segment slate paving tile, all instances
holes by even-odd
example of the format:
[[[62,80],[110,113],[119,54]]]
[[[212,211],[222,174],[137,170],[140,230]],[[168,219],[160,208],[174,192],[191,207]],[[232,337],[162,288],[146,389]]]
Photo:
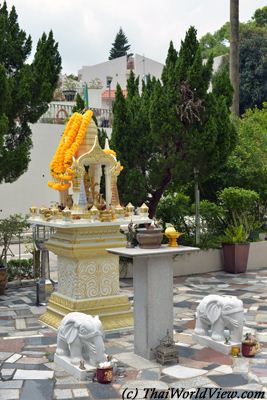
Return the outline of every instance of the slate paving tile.
[[[187,389],[196,388],[200,388],[206,385],[208,385],[212,384],[212,382],[208,377],[204,376],[198,376],[200,377],[196,377],[188,379],[181,379],[176,381],[172,383],[171,387],[174,388],[183,388],[187,390]]]
[[[267,365],[259,364],[261,365],[255,365],[251,368],[251,372],[258,376],[265,377],[267,377]]]
[[[22,349],[24,345],[24,339],[19,338],[17,339],[6,340],[1,338],[0,339],[0,351],[6,352],[14,352],[19,353]]]
[[[177,382],[177,379],[168,375],[162,374],[160,378],[160,382],[161,381],[165,383],[170,384],[171,387],[173,387],[172,385],[176,380]]]
[[[23,300],[15,300],[17,301],[13,301],[13,304],[17,305],[21,304],[21,305],[25,304]]]
[[[56,344],[56,336],[50,336],[44,337],[46,336],[41,336],[39,337],[25,338],[25,345],[45,345]]]
[[[186,308],[186,307],[190,308],[192,305],[192,303],[188,301],[182,301],[180,302],[176,302],[174,303],[174,307],[181,307]]]
[[[178,333],[182,333],[184,331],[183,327],[182,327],[179,325],[174,325],[174,330]]]
[[[213,363],[205,367],[202,368],[205,369],[209,371],[216,368],[220,366],[220,364]]]
[[[220,365],[232,365],[232,361],[231,357],[218,352],[212,349],[208,348],[204,348],[201,350],[196,350],[195,354],[191,358],[198,361],[205,361],[207,362],[216,363]]]
[[[248,304],[254,304],[255,302],[255,301],[249,298],[246,298],[242,299],[242,300],[245,305]],[[267,306],[266,309],[267,311]]]
[[[248,383],[248,379],[247,379],[243,376],[245,375],[232,373],[233,374],[215,375],[209,375],[209,379],[216,383],[218,386],[223,387],[235,387],[247,384]]]
[[[17,389],[1,389],[0,394],[0,400],[14,400],[19,399],[19,390]]]
[[[12,356],[13,352],[0,352],[0,361],[3,361],[7,359]]]
[[[24,385],[21,393],[20,400],[50,400],[54,397],[53,396],[54,381],[50,379],[46,380],[27,380]]]
[[[3,389],[20,389],[22,387],[23,383],[23,381],[21,380],[11,380],[9,381],[0,381],[0,392]]]
[[[78,399],[84,398],[88,398],[88,394],[89,394],[87,389],[73,389],[72,391],[75,399],[76,398],[80,398]]]
[[[120,336],[120,333],[114,332],[116,333],[109,332],[111,333],[106,333],[105,336],[107,339],[116,338],[120,338],[121,334]]]
[[[99,399],[103,400],[105,399],[109,400],[114,399],[121,399],[121,397],[120,393],[111,386],[97,383],[90,383],[85,386],[89,389],[89,390],[91,394],[94,399]]]
[[[113,355],[120,352],[125,351],[125,347],[119,346],[106,346],[106,353],[109,355]]]
[[[147,380],[159,380],[160,374],[160,370],[159,368],[157,369],[149,369],[141,370],[138,375],[138,378],[136,379]]]
[[[29,365],[33,364],[35,365],[44,364],[48,362],[48,359],[45,357],[23,357],[16,361],[16,364],[25,364]]]
[[[46,371],[50,370],[48,367],[43,364],[23,364],[13,363],[15,364],[8,363],[4,363],[3,366],[3,368],[8,368],[6,369],[13,368],[13,369],[16,368],[21,370],[25,370]]]
[[[55,389],[54,392],[54,399],[62,399],[62,400],[70,399],[74,398],[72,397],[72,393],[71,389]]]
[[[188,321],[185,323],[185,328],[188,329],[194,329],[195,327],[195,320],[193,319]]]
[[[13,319],[10,319],[6,320],[2,320],[1,322],[1,326],[9,327],[14,326],[14,321]]]
[[[183,357],[190,358],[195,354],[197,350],[193,349],[189,347],[179,346],[179,356]]]

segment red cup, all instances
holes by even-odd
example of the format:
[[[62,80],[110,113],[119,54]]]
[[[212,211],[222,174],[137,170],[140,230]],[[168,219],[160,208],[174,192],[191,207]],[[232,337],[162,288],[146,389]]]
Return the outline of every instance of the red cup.
[[[107,384],[112,382],[113,376],[113,367],[111,366],[112,367],[102,368],[97,368],[96,373],[96,378],[99,383],[103,384]]]

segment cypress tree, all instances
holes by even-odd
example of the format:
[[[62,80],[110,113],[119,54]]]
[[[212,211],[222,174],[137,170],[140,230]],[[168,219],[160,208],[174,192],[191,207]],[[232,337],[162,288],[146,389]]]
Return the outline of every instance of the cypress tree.
[[[73,114],[75,112],[83,113],[82,112],[85,108],[85,102],[82,97],[81,97],[79,93],[77,93],[76,98],[76,103],[74,107],[72,109]]]
[[[132,201],[136,206],[147,200],[150,211],[150,216],[154,216],[159,199],[170,186],[174,187],[194,181],[194,169],[199,170],[199,182],[203,182],[225,164],[228,156],[235,145],[236,133],[230,119],[229,105],[231,101],[232,89],[227,74],[222,74],[214,77],[212,90],[208,90],[212,79],[212,67],[213,61],[211,56],[204,64],[196,35],[196,30],[191,26],[182,44],[178,55],[171,41],[161,81],[149,78],[147,84],[143,82],[141,96],[138,92],[126,99],[122,98],[121,92],[117,91],[114,109],[113,145],[125,167],[119,179],[121,197],[124,202]],[[133,87],[134,77],[130,76],[128,83]]]
[[[29,123],[35,123],[46,110],[54,92],[61,68],[61,60],[58,50],[58,46],[53,37],[52,31],[48,35],[44,33],[38,43],[32,64],[27,64],[27,59],[31,52],[32,43],[31,37],[21,30],[17,21],[17,15],[14,5],[9,13],[5,1],[0,8],[0,87],[1,91],[0,104],[0,182],[13,182],[27,170],[30,157],[30,151],[32,144]]]

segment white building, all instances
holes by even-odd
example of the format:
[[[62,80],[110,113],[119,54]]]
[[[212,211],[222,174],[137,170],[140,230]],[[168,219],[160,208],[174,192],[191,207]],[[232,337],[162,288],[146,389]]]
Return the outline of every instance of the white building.
[[[72,109],[75,104],[75,100],[69,102],[66,98],[66,92],[72,92],[73,97],[77,92],[84,96],[85,84],[87,84],[88,90],[89,107],[93,110],[96,117],[97,117],[99,126],[106,128],[110,128],[112,105],[115,98],[116,86],[119,83],[125,95],[127,95],[126,86],[131,71],[133,71],[136,77],[139,77],[141,89],[142,80],[149,75],[160,79],[163,67],[163,64],[140,55],[136,55],[127,59],[127,55],[98,64],[90,66],[83,66],[78,72],[78,81],[72,80],[65,76],[61,76],[61,86],[57,90],[57,97],[62,97],[50,103],[47,112],[40,118],[39,122],[46,123],[65,123],[67,119],[72,113]]]
[[[158,80],[161,76],[163,65],[161,63],[137,54],[135,54],[134,57],[130,57],[127,61],[127,56],[124,56],[98,64],[90,66],[83,66],[78,72],[79,80],[86,82],[88,86],[88,92],[90,108],[94,108],[107,110],[111,110],[111,105],[115,98],[116,85],[119,84],[126,94],[127,79],[128,79],[131,71],[133,71],[136,77],[138,76],[140,80],[140,87],[141,85],[141,81],[148,75],[155,76]]]

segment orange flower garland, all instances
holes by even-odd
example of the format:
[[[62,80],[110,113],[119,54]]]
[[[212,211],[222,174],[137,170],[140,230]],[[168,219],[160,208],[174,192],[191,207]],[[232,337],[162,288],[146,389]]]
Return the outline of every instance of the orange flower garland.
[[[85,136],[87,127],[91,120],[93,113],[90,109],[83,115],[78,113],[74,113],[70,119],[64,131],[61,139],[57,149],[53,158],[50,164],[50,172],[54,179],[54,181],[49,181],[48,186],[56,190],[67,190],[70,186],[70,182],[73,176],[73,171],[70,167],[72,163],[73,158],[77,152]]]

